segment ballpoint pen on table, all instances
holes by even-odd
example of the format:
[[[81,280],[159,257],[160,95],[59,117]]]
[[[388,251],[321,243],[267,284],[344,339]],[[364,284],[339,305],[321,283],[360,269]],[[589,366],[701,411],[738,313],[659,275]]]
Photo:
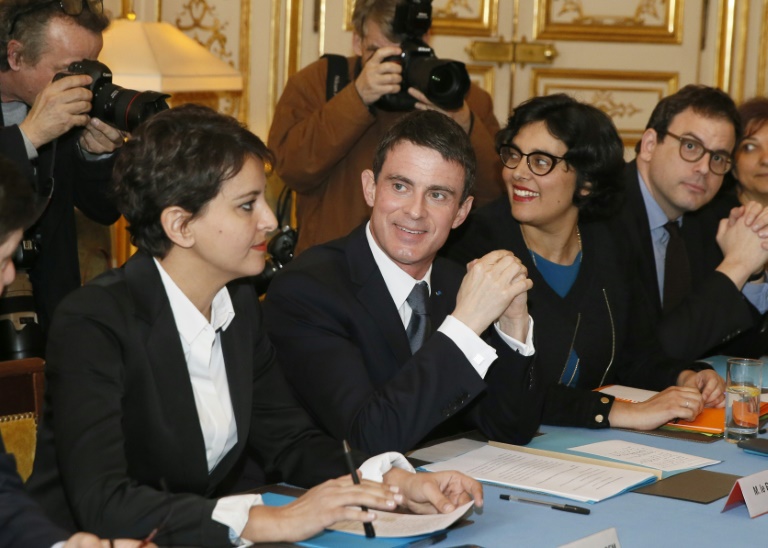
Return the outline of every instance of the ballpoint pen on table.
[[[347,441],[343,439],[343,449],[345,458],[351,475],[353,480],[354,484],[361,484],[357,474],[356,467],[353,462],[350,447]],[[375,538],[375,531],[371,522],[364,522],[363,525],[365,532],[365,536],[368,538]],[[368,512],[368,508],[365,506],[361,506],[362,511]]]
[[[549,506],[550,508],[562,511],[586,515],[590,515],[590,510],[582,507],[566,504],[555,503],[546,501],[519,497],[506,494],[501,494],[500,497],[503,500],[512,501]]]

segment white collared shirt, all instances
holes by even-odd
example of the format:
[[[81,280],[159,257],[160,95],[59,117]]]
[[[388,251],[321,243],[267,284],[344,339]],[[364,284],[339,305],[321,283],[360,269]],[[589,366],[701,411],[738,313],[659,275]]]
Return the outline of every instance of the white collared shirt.
[[[432,264],[422,280],[416,280],[404,271],[382,250],[374,239],[368,221],[365,232],[367,240],[375,261],[401,317],[404,327],[408,325],[413,311],[406,300],[416,282],[426,281],[431,293],[431,280]],[[498,356],[494,348],[486,343],[472,330],[452,315],[448,315],[438,329],[456,344],[479,375],[484,378],[490,366]],[[529,327],[526,342],[522,343],[502,332],[498,327],[498,323],[494,323],[494,327],[499,335],[510,347],[524,356],[529,356],[534,353],[533,338],[533,319],[529,316]]]
[[[234,319],[235,313],[227,287],[222,288],[213,299],[210,323],[176,284],[158,261],[154,259],[169,300],[189,371],[196,405],[205,443],[209,474],[237,442],[237,430],[232,407],[220,337]],[[230,538],[234,545],[251,545],[239,537],[248,522],[250,507],[263,504],[262,496],[253,494],[222,497],[217,501],[211,519],[230,527]],[[415,472],[403,455],[391,452],[378,455],[367,460],[359,468],[364,479],[381,482],[384,474],[395,466],[411,473]]]
[[[226,286],[214,296],[211,308],[211,318],[210,323],[181,290],[155,259],[165,289],[168,296],[189,372],[196,406],[204,440],[209,474],[237,442],[237,429],[232,406],[220,337],[236,315]]]

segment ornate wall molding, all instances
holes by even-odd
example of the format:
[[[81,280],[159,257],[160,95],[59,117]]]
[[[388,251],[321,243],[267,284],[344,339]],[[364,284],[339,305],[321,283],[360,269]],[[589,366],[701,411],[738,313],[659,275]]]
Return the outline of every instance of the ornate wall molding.
[[[175,104],[192,101],[203,103],[224,113],[234,116],[243,122],[247,120],[249,108],[248,102],[250,83],[250,0],[240,0],[238,7],[228,3],[219,6],[211,0],[158,0],[158,12],[160,20],[171,23],[195,40],[212,53],[238,70],[243,76],[243,92],[191,93],[175,94],[171,101]]]
[[[661,98],[675,92],[678,87],[678,74],[669,72],[553,69],[542,68],[533,70],[531,95],[547,95],[555,93],[566,93],[595,106],[611,116],[626,147],[633,147],[642,134],[653,109]]]
[[[718,5],[717,32],[715,52],[718,52],[714,78],[714,85],[727,92],[731,92],[731,77],[733,66],[734,44],[734,31],[736,16],[736,11],[735,0],[720,0]]]
[[[467,64],[466,67],[472,82],[476,84],[491,95],[493,98],[495,89],[495,66],[479,65],[473,65]]]
[[[763,0],[761,12],[761,19],[762,23],[760,29],[757,77],[757,95],[766,95],[768,92],[768,0]]]
[[[534,37],[538,39],[666,43],[682,43],[682,24],[683,0],[641,0],[610,2],[611,8],[610,13],[605,13],[606,2],[583,0],[536,0],[536,11]]]
[[[432,34],[453,35],[494,36],[497,32],[498,0],[433,0],[432,7],[432,15],[433,21],[431,29]],[[344,8],[345,20],[344,29],[349,31],[353,30],[351,21],[354,4],[354,0],[344,0]]]

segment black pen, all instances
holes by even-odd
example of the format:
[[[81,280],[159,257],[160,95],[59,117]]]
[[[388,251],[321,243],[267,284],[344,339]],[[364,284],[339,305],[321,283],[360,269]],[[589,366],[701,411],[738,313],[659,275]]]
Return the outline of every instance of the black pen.
[[[546,501],[513,496],[506,494],[501,494],[499,499],[510,501],[515,501],[532,504],[544,505],[557,510],[574,513],[585,515],[589,515],[591,511],[589,509],[573,505],[554,503]]]
[[[343,449],[345,458],[351,475],[353,480],[354,484],[361,484],[357,474],[356,467],[353,462],[350,447],[347,441],[343,439]],[[363,522],[366,538],[375,538],[375,531],[371,522]],[[365,506],[361,506],[361,510],[364,512],[368,512],[368,508]]]

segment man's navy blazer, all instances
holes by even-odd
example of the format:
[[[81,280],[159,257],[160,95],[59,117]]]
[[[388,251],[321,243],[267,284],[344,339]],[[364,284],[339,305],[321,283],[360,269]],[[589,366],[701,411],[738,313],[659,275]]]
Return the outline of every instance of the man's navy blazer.
[[[506,345],[492,327],[483,335],[499,355],[483,380],[453,341],[441,332],[435,332],[420,350],[412,355],[403,323],[372,254],[362,225],[348,236],[304,251],[276,276],[268,290],[265,305],[266,328],[278,352],[279,361],[298,398],[333,437],[348,439],[366,452],[409,451],[422,440],[476,427],[494,439],[525,443],[535,434],[541,415],[540,402],[530,405],[522,418],[513,407],[507,407],[508,394],[526,394],[531,358],[522,357]],[[453,310],[465,270],[458,264],[437,256],[431,274],[431,320],[435,330]]]

